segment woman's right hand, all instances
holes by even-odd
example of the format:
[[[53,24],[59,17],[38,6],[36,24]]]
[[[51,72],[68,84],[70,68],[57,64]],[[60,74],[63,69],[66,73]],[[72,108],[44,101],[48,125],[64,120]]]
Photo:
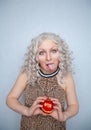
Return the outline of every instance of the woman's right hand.
[[[27,109],[27,116],[29,117],[33,115],[38,115],[39,114],[46,115],[41,109],[42,105],[41,104],[42,101],[43,103],[46,98],[47,97],[38,97],[34,102],[31,107]]]

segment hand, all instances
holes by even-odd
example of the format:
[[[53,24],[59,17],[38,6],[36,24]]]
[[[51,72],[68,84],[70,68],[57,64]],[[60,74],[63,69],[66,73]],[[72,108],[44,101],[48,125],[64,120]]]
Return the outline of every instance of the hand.
[[[58,99],[54,98],[49,98],[53,101],[54,105],[54,108],[52,112],[53,113],[48,114],[51,116],[56,119],[60,121],[63,121],[64,115],[63,117],[62,107]]]
[[[30,108],[28,108],[28,116],[36,115],[40,114],[47,115],[41,110],[42,106],[40,103],[43,102],[45,102],[43,101],[47,98],[45,97],[38,97],[34,102]]]

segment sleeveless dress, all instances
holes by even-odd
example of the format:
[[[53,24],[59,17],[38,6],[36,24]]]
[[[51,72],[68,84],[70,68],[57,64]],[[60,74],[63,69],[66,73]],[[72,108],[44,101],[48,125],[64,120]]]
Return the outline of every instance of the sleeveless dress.
[[[39,81],[37,81],[34,87],[33,87],[29,85],[27,87],[25,91],[25,104],[27,107],[31,107],[31,106],[36,99],[36,98],[40,96],[44,96],[51,97],[59,99],[59,100],[62,105],[62,110],[64,111],[65,94],[65,92],[63,88],[58,84],[56,76],[48,78],[42,77],[41,77]],[[21,123],[21,127],[20,130],[66,130],[66,122],[61,122],[52,117],[48,115],[49,116],[44,116],[40,114],[38,115],[34,115],[30,117],[25,117],[27,116],[22,115]]]

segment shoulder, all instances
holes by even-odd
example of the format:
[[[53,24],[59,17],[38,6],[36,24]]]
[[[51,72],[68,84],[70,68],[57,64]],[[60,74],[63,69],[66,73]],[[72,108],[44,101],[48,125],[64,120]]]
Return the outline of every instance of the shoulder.
[[[18,99],[22,93],[25,89],[27,85],[27,74],[26,73],[23,73],[19,74],[19,75],[16,80],[15,84],[14,84],[12,89],[11,90],[9,94],[10,97],[14,97]]]
[[[74,80],[73,79],[73,77],[72,73],[68,73],[64,75],[63,76],[66,81]]]
[[[28,76],[26,72],[22,72],[24,73],[20,73],[18,77],[20,79],[22,79],[27,80]]]
[[[64,76],[64,78],[66,86],[66,92],[76,91],[75,90],[75,86],[74,79],[72,73],[68,73],[68,74]]]
[[[65,90],[70,86],[74,86],[74,81],[72,73],[66,73],[68,74],[64,74],[63,73],[62,78],[61,80],[59,76],[57,77],[59,85],[61,85],[61,87]]]
[[[28,77],[27,73],[25,72],[21,73],[20,73],[17,78],[17,81],[21,81],[26,82]]]
[[[68,73],[63,76],[63,77],[67,84],[73,82],[74,82],[73,76],[72,73]]]
[[[28,77],[27,73],[23,72],[25,73],[20,73],[17,79],[15,84],[18,85],[22,86],[26,86]]]

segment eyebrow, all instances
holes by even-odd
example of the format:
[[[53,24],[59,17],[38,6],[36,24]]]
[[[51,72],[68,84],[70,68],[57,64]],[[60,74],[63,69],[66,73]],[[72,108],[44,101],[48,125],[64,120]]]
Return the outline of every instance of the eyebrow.
[[[50,50],[53,49],[58,49],[58,46],[53,46],[55,47],[50,48]],[[42,51],[40,50],[44,51],[42,50],[46,51],[45,50],[44,48],[40,48],[37,50]]]

